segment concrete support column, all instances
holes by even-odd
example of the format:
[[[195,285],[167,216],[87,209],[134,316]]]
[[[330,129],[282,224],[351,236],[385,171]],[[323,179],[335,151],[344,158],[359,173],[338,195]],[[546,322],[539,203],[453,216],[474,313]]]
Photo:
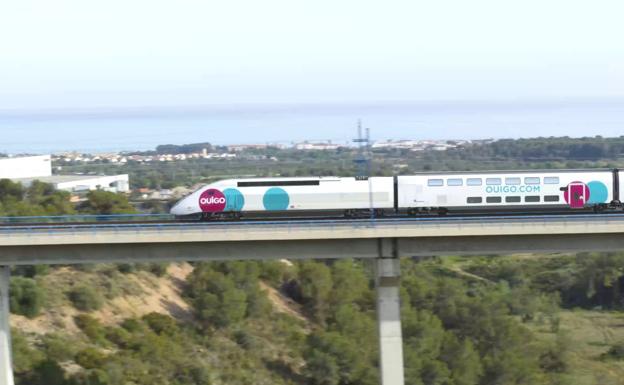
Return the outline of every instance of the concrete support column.
[[[388,240],[381,239],[380,244],[380,256],[376,261],[377,312],[378,316],[378,326],[380,350],[380,365],[381,385],[404,385],[404,371],[402,337],[400,313],[399,285],[400,281],[400,269],[396,239]]]
[[[9,318],[9,290],[10,268],[5,266],[0,266],[0,385],[14,385],[11,354],[12,356]]]

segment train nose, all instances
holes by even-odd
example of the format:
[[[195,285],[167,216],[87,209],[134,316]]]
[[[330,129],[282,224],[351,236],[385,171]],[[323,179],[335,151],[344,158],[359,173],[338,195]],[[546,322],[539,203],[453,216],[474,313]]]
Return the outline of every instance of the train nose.
[[[179,207],[180,206],[180,202],[177,202],[170,210],[170,214],[175,215],[181,215],[181,211]]]
[[[175,204],[170,210],[170,214],[177,216],[180,216],[187,215],[193,212],[192,207],[185,207],[188,206],[185,201],[186,200],[182,200]]]

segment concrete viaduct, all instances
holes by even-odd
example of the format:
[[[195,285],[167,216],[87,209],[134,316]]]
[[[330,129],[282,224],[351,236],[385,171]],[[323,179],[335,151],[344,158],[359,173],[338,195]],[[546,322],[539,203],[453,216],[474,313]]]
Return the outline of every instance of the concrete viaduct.
[[[89,263],[112,262],[228,260],[369,258],[375,259],[377,268],[377,298],[381,379],[382,385],[402,385],[404,381],[399,296],[399,258],[442,255],[508,254],[526,252],[545,252],[615,251],[624,249],[624,215],[580,215],[416,218],[364,220],[326,220],[208,223],[66,224],[0,226],[0,285],[0,385],[13,385],[10,352],[10,330],[8,324],[8,291],[9,267],[16,265]]]

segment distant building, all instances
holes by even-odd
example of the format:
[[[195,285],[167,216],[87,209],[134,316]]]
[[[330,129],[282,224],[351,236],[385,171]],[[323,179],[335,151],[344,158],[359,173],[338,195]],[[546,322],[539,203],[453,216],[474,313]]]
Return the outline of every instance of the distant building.
[[[422,142],[417,140],[397,140],[395,141],[391,140],[386,141],[378,141],[372,144],[371,148],[389,148],[406,149],[423,148]]]
[[[0,158],[0,179],[26,178],[37,177],[47,177],[52,175],[51,159],[51,155],[43,155],[39,156],[19,157]]]
[[[312,142],[304,141],[303,143],[295,143],[294,148],[298,150],[335,150],[341,147],[345,147],[343,145],[332,143],[331,141],[323,142]]]
[[[233,145],[227,146],[229,152],[238,152],[251,149],[256,149],[263,150],[267,149],[270,146],[266,144],[241,144],[237,145]]]
[[[24,186],[28,186],[36,180],[53,185],[55,189],[73,192],[82,192],[92,190],[100,190],[112,192],[129,192],[129,178],[127,174],[121,174],[112,176],[86,175],[55,175],[46,177],[26,178],[13,178],[14,181],[22,183]]]
[[[116,175],[112,176],[94,175],[52,175],[51,155],[44,155],[42,156],[8,158],[0,158],[0,179],[4,178],[19,182],[25,186],[29,186],[33,181],[38,180],[42,182],[52,184],[55,189],[76,192],[101,189],[101,190],[113,192],[129,192],[129,178],[127,174]]]

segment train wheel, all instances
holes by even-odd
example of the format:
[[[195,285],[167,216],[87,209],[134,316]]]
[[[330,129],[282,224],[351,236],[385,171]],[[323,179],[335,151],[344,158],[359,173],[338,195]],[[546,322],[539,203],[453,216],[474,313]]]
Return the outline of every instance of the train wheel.
[[[596,204],[598,205],[594,205],[593,208],[594,213],[602,213],[606,211],[607,207],[606,205],[602,204]]]

